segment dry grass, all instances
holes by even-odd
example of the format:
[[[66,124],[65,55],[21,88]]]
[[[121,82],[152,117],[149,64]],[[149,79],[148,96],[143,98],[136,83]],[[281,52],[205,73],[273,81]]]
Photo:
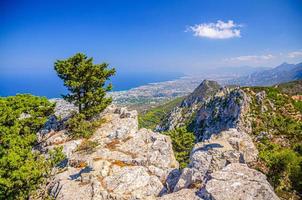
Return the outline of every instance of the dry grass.
[[[101,157],[95,157],[97,158],[93,158],[93,161],[105,160]]]
[[[94,151],[95,147],[96,147],[98,146],[98,142],[89,140],[84,139],[86,140],[83,140],[79,146],[77,147],[76,151],[81,151],[90,153]]]
[[[135,165],[129,163],[125,163],[125,162],[118,160],[116,160],[112,162],[112,165],[116,165],[120,167],[135,166]]]
[[[115,139],[116,140],[111,141],[110,143],[106,144],[105,148],[108,148],[110,150],[115,150],[118,144],[120,144],[120,141]]]

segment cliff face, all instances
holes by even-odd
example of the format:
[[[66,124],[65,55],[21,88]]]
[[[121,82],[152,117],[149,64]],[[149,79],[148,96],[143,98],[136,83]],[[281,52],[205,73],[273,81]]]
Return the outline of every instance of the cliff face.
[[[249,133],[251,128],[249,122],[245,119],[245,115],[249,110],[250,97],[242,90],[238,88],[232,89],[225,88],[220,91],[216,93],[210,101],[204,104],[197,112],[196,116],[194,120],[194,131],[197,137],[198,141],[205,140],[210,138],[212,134],[218,134],[222,131],[231,128],[236,128],[243,131]]]

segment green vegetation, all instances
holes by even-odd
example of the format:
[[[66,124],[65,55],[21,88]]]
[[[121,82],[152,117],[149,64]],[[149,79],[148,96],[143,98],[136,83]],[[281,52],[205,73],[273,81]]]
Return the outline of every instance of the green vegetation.
[[[177,128],[174,130],[164,132],[162,133],[171,137],[173,149],[177,162],[178,161],[180,165],[180,168],[185,168],[189,162],[189,159],[190,153],[194,145],[195,137],[193,133],[188,131],[186,127],[180,127],[182,128]]]
[[[49,115],[53,113],[54,105],[50,103],[47,99],[24,94],[4,98],[0,98],[0,199],[28,199],[29,194],[34,190],[37,189],[47,175],[50,169],[64,158],[60,152],[60,149],[56,149],[50,153],[50,159],[48,160],[37,151],[33,151],[33,147],[36,145],[37,141],[36,133],[43,125],[46,121]]]
[[[190,117],[184,127],[177,128],[174,130],[168,131],[161,133],[170,136],[172,143],[174,154],[176,158],[180,165],[180,169],[186,167],[189,162],[190,153],[194,145],[195,137],[193,132],[191,132],[191,119]],[[184,98],[185,97],[179,97],[162,105],[152,108],[138,116],[139,123],[139,127],[142,128],[155,129],[157,125],[165,121],[167,116],[175,107],[180,105]],[[192,114],[193,118],[196,114]]]
[[[106,120],[102,119],[86,120],[84,115],[80,113],[76,113],[78,114],[74,114],[66,123],[66,129],[68,132],[71,138],[75,139],[82,138],[88,138],[92,135],[96,128],[102,125],[105,121]]]
[[[296,80],[298,81],[293,81],[285,83],[282,83],[275,86],[283,93],[290,95],[301,95],[302,93],[302,80]]]
[[[72,138],[80,138],[82,137],[87,138],[91,136],[96,126],[100,122],[96,121],[92,122],[93,117],[94,117],[101,112],[112,102],[112,98],[106,98],[105,96],[108,91],[112,90],[112,85],[110,84],[106,85],[106,81],[115,74],[115,69],[108,69],[109,64],[105,63],[99,64],[93,64],[93,58],[88,58],[85,54],[79,53],[65,60],[59,60],[55,62],[55,69],[59,77],[64,80],[64,85],[66,86],[70,93],[62,97],[69,102],[74,103],[79,108],[79,114],[74,114],[74,116],[67,121],[67,129]]]
[[[152,108],[148,110],[143,113],[139,114],[138,118],[139,122],[139,127],[142,128],[146,128],[154,130],[158,124],[164,120],[168,113],[170,113],[173,109],[174,108],[181,103],[184,98],[185,97],[179,97],[162,105],[160,105],[154,108]]]
[[[108,91],[112,90],[112,84],[106,85],[106,81],[115,74],[115,69],[108,69],[109,64],[105,63],[99,64],[93,64],[93,58],[88,58],[85,54],[79,53],[65,60],[59,60],[55,62],[55,69],[58,75],[64,82],[64,84],[70,92],[69,94],[63,96],[64,99],[70,102],[75,104],[79,109],[79,113],[84,114],[86,119],[90,119],[102,111],[112,102],[112,98],[106,98],[105,96]]]
[[[287,199],[292,196],[293,189],[298,192],[302,192],[302,154],[290,148],[283,148],[279,145],[266,140],[259,144],[259,148],[260,152],[259,156],[265,163],[268,168],[267,175],[272,185],[276,190],[279,196]]]
[[[299,198],[297,194],[302,194],[302,156],[301,152],[302,146],[302,134],[301,101],[292,99],[291,95],[302,94],[297,88],[301,88],[300,86],[296,86],[292,84],[302,84],[298,81],[294,83],[284,84],[277,85],[279,87],[259,87],[245,88],[246,92],[250,93],[252,97],[251,110],[251,114],[253,133],[256,137],[263,132],[268,133],[261,140],[257,142],[260,160],[257,167],[263,172],[266,173],[269,181],[273,186],[278,196],[284,199],[297,199]],[[265,91],[267,95],[261,104],[258,104],[254,93]],[[292,87],[297,89],[287,90]],[[267,107],[264,110],[260,108]],[[285,90],[287,94],[284,93]]]
[[[77,151],[82,151],[88,153],[94,152],[93,151],[95,148],[96,147],[99,145],[98,142],[94,141],[87,140],[83,140],[83,142],[78,146]]]

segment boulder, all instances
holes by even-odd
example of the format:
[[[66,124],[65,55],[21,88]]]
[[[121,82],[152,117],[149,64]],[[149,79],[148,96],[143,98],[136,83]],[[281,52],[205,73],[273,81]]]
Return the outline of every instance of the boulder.
[[[207,200],[243,200],[276,200],[280,199],[275,194],[273,189],[268,182],[265,175],[258,171],[250,168],[245,164],[236,163],[232,163],[220,171],[215,172],[210,175],[210,179],[202,190],[202,196]]]
[[[197,143],[192,150],[190,158],[190,162],[187,168],[183,169],[182,173],[173,191],[177,191],[181,189],[199,185],[205,182],[208,174],[220,170],[224,167],[231,163],[249,163],[255,161],[257,158],[258,152],[251,139],[246,133],[237,131],[236,129],[230,129],[227,131],[223,131],[217,135],[213,135],[210,139],[203,142]]]
[[[180,191],[165,195],[161,197],[157,198],[157,200],[200,200],[204,199],[200,197],[197,190],[191,189],[182,189]]]

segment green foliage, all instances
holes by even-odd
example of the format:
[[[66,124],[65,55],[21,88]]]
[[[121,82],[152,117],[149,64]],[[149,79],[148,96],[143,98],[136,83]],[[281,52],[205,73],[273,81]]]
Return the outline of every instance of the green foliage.
[[[302,113],[302,101],[298,101],[297,99],[297,101],[293,100],[293,106]]]
[[[71,137],[75,139],[76,138],[82,138],[82,137],[86,138],[90,137],[93,133],[93,129],[92,125],[89,121],[85,119],[85,115],[83,114],[75,114],[74,116],[69,119],[66,123],[66,128]]]
[[[256,100],[255,96],[252,95],[251,109],[253,134],[257,135],[261,132],[267,132],[271,138],[264,138],[260,141],[256,142],[259,150],[259,157],[265,166],[263,169],[267,176],[269,181],[274,187],[279,196],[285,199],[296,199],[296,192],[302,193],[302,144],[302,122],[299,116],[301,116],[301,109],[300,107],[301,101],[295,101],[288,95],[295,94],[301,94],[302,87],[293,85],[296,83],[293,82],[289,84],[282,84],[277,87],[256,87],[250,88],[255,93],[265,90],[267,96],[262,103],[265,105],[259,105]],[[261,111],[261,106],[265,106],[268,110],[264,112]],[[290,87],[294,87],[291,91]],[[301,84],[302,82],[296,82]]]
[[[63,146],[59,147],[56,147],[53,149],[49,151],[50,163],[52,167],[56,166],[62,162],[62,161],[66,159],[66,155],[62,152],[63,148]]]
[[[99,145],[98,142],[89,140],[85,140],[78,146],[77,151],[82,151],[90,153],[93,152],[93,151],[95,148],[96,147]]]
[[[75,139],[80,138],[89,138],[93,133],[97,127],[102,126],[100,125],[104,123],[104,120],[103,119],[91,120],[86,120],[85,115],[80,113],[76,114],[74,114],[66,123],[66,128],[70,136]]]
[[[112,89],[112,84],[106,85],[106,81],[115,74],[115,69],[108,69],[109,64],[105,63],[99,64],[93,64],[93,58],[89,58],[85,55],[81,53],[77,53],[77,54],[65,60],[57,60],[54,67],[58,75],[64,82],[64,84],[70,92],[69,94],[63,96],[64,99],[75,104],[79,108],[79,112],[84,115],[86,119],[91,118],[102,111],[112,102],[112,98],[105,98],[106,93]]]
[[[282,83],[275,86],[281,91],[281,92],[286,94],[289,95],[301,95],[302,93],[302,80],[297,80],[295,81],[288,82],[286,83]]]
[[[302,190],[302,155],[295,151],[291,149],[287,148],[282,148],[278,145],[272,143],[266,140],[260,147],[260,152],[259,157],[264,160],[267,165],[269,169],[268,174],[268,178],[271,183],[274,187],[279,195],[284,196],[285,191],[289,191],[294,190],[301,192]],[[297,148],[301,147],[301,143]]]
[[[189,162],[189,159],[190,153],[194,145],[195,137],[193,133],[187,131],[186,127],[181,127],[176,129],[162,133],[171,137],[173,149],[177,162],[178,161],[180,165],[180,168],[185,168]]]
[[[36,133],[43,125],[46,121],[48,116],[53,113],[54,105],[50,103],[47,99],[24,94],[4,98],[0,98],[0,199],[26,199],[31,191],[36,189],[38,185],[43,179],[49,168],[49,163],[39,153],[32,150],[33,147],[36,143]]]
[[[172,111],[173,107],[174,108],[181,103],[184,98],[183,97],[179,97],[162,105],[160,105],[154,108],[152,108],[147,111],[143,113],[139,114],[138,118],[139,122],[139,127],[142,128],[146,128],[154,130],[158,124],[159,124],[164,120],[168,113]]]

